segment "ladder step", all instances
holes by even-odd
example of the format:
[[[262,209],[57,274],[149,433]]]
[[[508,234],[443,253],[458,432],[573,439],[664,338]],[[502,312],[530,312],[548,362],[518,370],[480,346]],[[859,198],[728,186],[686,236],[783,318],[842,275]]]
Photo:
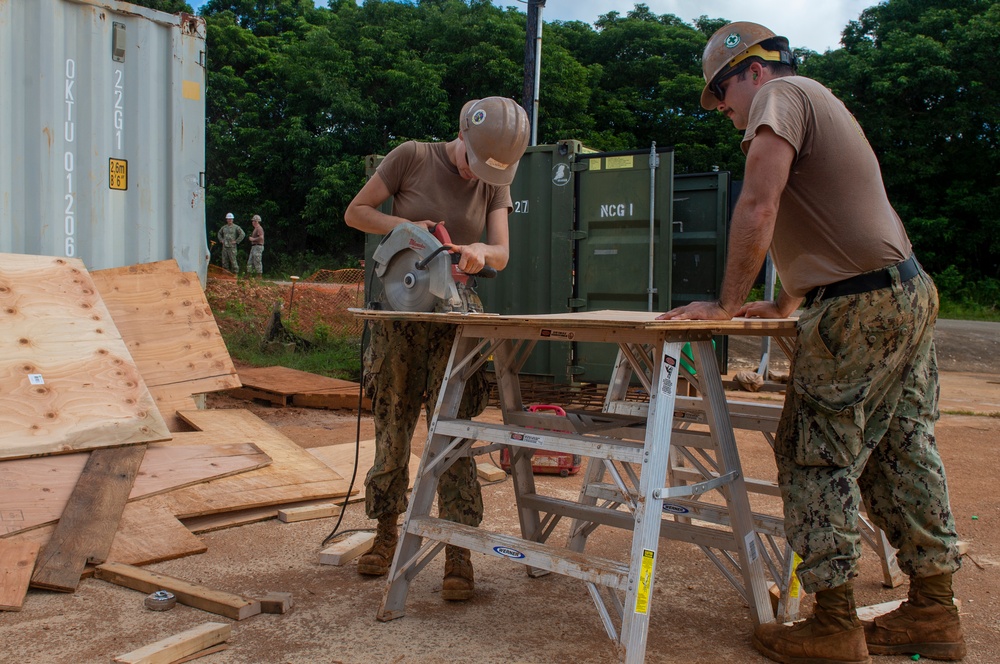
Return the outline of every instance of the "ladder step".
[[[413,517],[408,521],[407,532],[436,541],[442,541],[452,545],[493,556],[505,558],[523,564],[620,590],[627,589],[629,568],[628,564],[575,552],[569,549],[525,540],[431,517]]]
[[[482,423],[465,420],[439,419],[434,430],[435,434],[536,449],[576,454],[584,456],[615,460],[631,463],[642,463],[644,455],[643,442],[633,441],[613,441],[602,439],[600,443],[594,438],[577,434],[525,428],[489,423]]]

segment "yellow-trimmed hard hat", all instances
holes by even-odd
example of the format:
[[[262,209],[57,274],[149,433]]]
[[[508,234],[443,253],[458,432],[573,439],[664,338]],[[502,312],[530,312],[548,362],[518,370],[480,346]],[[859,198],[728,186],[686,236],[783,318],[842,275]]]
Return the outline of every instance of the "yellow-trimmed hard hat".
[[[715,109],[719,101],[716,91],[719,82],[745,68],[738,66],[752,56],[794,66],[794,60],[786,38],[777,36],[774,32],[762,25],[750,22],[734,22],[722,27],[711,36],[703,52],[702,63],[705,86],[701,94],[701,106],[707,110]],[[769,40],[776,40],[777,50],[771,50],[760,45]]]
[[[514,178],[519,160],[526,150],[530,137],[530,124],[526,113],[523,108],[511,99],[503,97],[488,97],[483,99],[469,100],[463,107],[460,118],[460,129],[465,146],[469,167],[478,178],[492,185],[509,185]]]

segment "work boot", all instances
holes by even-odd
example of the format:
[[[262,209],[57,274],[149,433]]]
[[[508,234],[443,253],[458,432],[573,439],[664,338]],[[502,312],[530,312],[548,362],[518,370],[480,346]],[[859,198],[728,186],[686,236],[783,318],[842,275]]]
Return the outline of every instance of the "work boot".
[[[865,637],[870,653],[880,655],[916,655],[937,660],[960,660],[966,655],[966,646],[957,608],[954,604],[951,572],[930,577],[911,578],[907,599],[895,610],[873,620],[864,622]]]
[[[377,526],[376,535],[371,549],[359,558],[358,567],[358,573],[364,575],[380,576],[388,574],[398,540],[397,524],[398,514],[390,514],[379,517]]]
[[[474,593],[474,575],[470,551],[467,549],[446,545],[445,552],[445,568],[442,592],[442,598],[446,600],[461,601],[471,599]]]
[[[752,642],[756,650],[774,661],[786,664],[867,664],[871,661],[866,647],[863,628],[857,617],[852,587],[849,582],[832,589],[816,592],[816,604],[813,615],[806,620],[790,626],[773,623],[758,625],[753,635]]]

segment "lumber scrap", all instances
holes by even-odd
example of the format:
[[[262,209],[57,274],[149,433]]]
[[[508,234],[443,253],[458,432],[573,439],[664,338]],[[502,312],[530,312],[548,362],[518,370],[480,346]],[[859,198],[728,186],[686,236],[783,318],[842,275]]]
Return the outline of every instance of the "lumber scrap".
[[[125,654],[115,657],[113,662],[124,664],[170,664],[228,640],[231,635],[231,625],[223,623],[207,622]]]
[[[260,599],[261,605],[262,613],[277,614],[283,614],[288,612],[293,606],[293,597],[291,593],[285,592],[270,592]]]
[[[375,537],[374,533],[368,532],[355,532],[336,542],[320,552],[319,563],[337,566],[344,565],[365,553],[371,548],[371,543]]]
[[[211,435],[221,442],[232,440],[251,440],[272,459],[272,464],[263,468],[173,491],[165,496],[175,516],[182,519],[209,514],[292,503],[306,500],[338,498],[347,494],[349,482],[340,475],[327,467],[272,427],[248,411],[239,409],[186,411],[178,414],[194,428]]]
[[[43,548],[31,579],[31,586],[65,592],[75,592],[87,562],[104,563],[109,552],[130,491],[145,452],[145,446],[132,446],[123,448],[93,450],[89,459],[52,536]]]
[[[0,459],[77,451],[170,439],[170,433],[152,397],[89,273],[80,259],[0,253]]]
[[[95,567],[95,578],[145,593],[150,593],[159,590],[168,590],[175,595],[179,603],[223,616],[235,620],[242,620],[261,613],[260,602],[227,592],[216,590],[180,579],[120,563],[109,562]]]
[[[476,464],[478,478],[491,482],[502,480],[508,476],[503,469],[497,467],[490,463],[482,462]]]
[[[310,506],[290,507],[278,509],[277,516],[279,520],[285,523],[289,523],[322,518],[326,518],[339,515],[341,512],[341,506],[333,503],[323,503]]]
[[[38,542],[8,542],[0,540],[0,611],[20,611],[26,594],[39,549]]]
[[[89,458],[89,452],[25,459],[0,461],[0,505],[4,506],[0,514],[0,538],[56,522],[64,510]],[[203,443],[208,439],[202,434],[176,433],[174,441],[150,444],[140,466],[128,500],[135,500],[206,481],[264,467],[272,461],[258,447],[250,443],[184,445],[178,438]]]
[[[191,395],[240,387],[239,378],[196,273],[183,273],[174,259],[92,272],[94,281],[131,354],[171,431],[185,430],[183,423],[176,415],[176,410],[190,409],[187,400]]]

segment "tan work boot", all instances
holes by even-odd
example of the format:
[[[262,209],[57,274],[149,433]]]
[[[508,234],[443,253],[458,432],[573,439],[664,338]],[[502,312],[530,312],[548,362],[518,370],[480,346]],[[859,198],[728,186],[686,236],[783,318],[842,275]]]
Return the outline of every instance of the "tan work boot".
[[[948,573],[924,578],[911,578],[908,597],[896,610],[863,623],[869,650],[874,655],[918,655],[931,659],[952,661],[962,659],[966,653],[966,646],[957,608],[953,603],[952,575]]]
[[[398,514],[390,514],[379,517],[377,526],[376,535],[371,549],[359,558],[358,567],[358,573],[364,575],[381,576],[387,574],[391,565],[398,539],[397,524]]]
[[[786,664],[867,664],[871,661],[866,647],[863,628],[857,617],[852,587],[849,582],[836,588],[817,592],[814,613],[809,619],[790,626],[772,623],[760,625],[754,631],[752,642],[756,650],[774,661]]]
[[[442,598],[451,601],[462,601],[471,599],[474,593],[474,575],[470,551],[466,549],[453,546],[446,544],[445,553],[445,570],[442,591]]]

